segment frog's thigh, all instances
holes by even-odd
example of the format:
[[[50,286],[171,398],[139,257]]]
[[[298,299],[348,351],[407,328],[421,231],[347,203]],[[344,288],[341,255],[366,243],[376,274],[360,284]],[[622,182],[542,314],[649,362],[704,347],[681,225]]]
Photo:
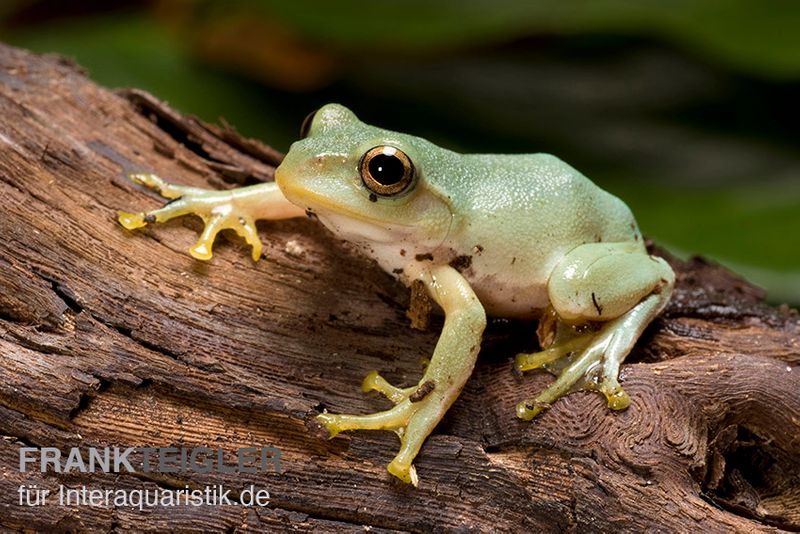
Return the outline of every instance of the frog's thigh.
[[[674,277],[670,267],[663,259],[647,255],[639,243],[593,243],[579,246],[566,255],[553,271],[548,282],[549,299],[559,316],[566,321],[608,321],[620,316],[628,311],[659,287],[671,284]]]

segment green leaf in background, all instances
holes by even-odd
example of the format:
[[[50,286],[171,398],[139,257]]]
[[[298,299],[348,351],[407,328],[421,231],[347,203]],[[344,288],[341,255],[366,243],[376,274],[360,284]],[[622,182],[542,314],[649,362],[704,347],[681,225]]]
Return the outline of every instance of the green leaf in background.
[[[233,3],[249,10],[260,9],[267,16],[277,16],[312,39],[347,47],[386,47],[391,49],[424,50],[483,45],[536,34],[565,36],[590,33],[645,35],[661,37],[735,68],[770,77],[794,78],[800,75],[800,3],[793,0],[677,0],[667,1],[645,0],[378,0],[339,0],[332,2],[325,0],[238,0],[216,4],[219,9],[230,9]]]

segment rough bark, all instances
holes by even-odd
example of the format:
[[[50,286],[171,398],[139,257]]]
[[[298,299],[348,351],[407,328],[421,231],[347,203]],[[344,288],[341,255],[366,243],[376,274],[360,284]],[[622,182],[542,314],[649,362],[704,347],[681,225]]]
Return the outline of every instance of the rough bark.
[[[375,368],[394,383],[409,385],[419,379],[420,359],[432,353],[441,319],[424,332],[408,329],[408,292],[310,219],[260,225],[266,258],[254,265],[240,239],[221,240],[211,264],[196,263],[187,253],[200,227],[191,217],[132,234],[115,223],[116,209],[157,206],[157,198],[125,179],[126,171],[153,171],[176,182],[218,188],[270,178],[281,155],[262,144],[180,114],[142,91],[109,92],[88,81],[75,64],[0,46],[0,435],[0,526],[10,529],[75,530],[257,529],[419,531],[453,529],[493,531],[800,531],[800,320],[795,310],[765,306],[760,291],[722,268],[699,260],[672,262],[679,278],[670,308],[650,327],[623,369],[622,382],[634,401],[627,411],[611,413],[597,393],[575,392],[530,424],[514,416],[514,403],[545,387],[550,376],[512,373],[512,355],[531,346],[536,325],[496,320],[490,325],[474,376],[416,460],[421,480],[417,489],[392,479],[384,468],[397,449],[396,437],[384,432],[349,433],[326,443],[307,431],[306,418],[322,408],[365,414],[388,406],[386,400],[359,392],[361,378]],[[265,444],[281,448],[284,472],[263,474],[20,473],[19,447],[221,447],[228,451]],[[267,507],[224,506],[132,508],[79,506],[20,507],[16,488],[24,484],[54,489],[60,484],[98,488],[198,488],[219,483],[238,491],[250,484],[269,489],[272,499]]]

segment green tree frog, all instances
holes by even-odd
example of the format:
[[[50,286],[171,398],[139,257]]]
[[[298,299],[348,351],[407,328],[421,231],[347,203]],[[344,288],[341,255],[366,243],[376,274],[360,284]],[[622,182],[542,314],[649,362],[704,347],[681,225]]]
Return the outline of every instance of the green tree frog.
[[[487,315],[539,320],[540,352],[516,355],[515,367],[522,371],[543,368],[558,376],[539,396],[519,402],[516,416],[529,421],[563,395],[577,388],[595,389],[604,394],[611,409],[625,409],[631,401],[618,382],[619,367],[644,329],[669,301],[675,274],[665,260],[648,254],[634,218],[626,205],[553,155],[463,155],[434,145],[424,139],[367,125],[341,104],[328,104],[307,119],[303,138],[294,143],[275,173],[275,181],[221,192],[170,184],[151,174],[134,174],[130,178],[174,201],[157,210],[138,213],[119,212],[119,222],[129,230],[187,214],[200,215],[206,226],[190,254],[201,260],[211,259],[213,239],[220,230],[233,229],[251,245],[254,261],[262,255],[255,219],[283,219],[313,214],[335,234],[350,241],[407,285],[422,284],[445,314],[444,326],[430,361],[417,385],[401,388],[390,384],[374,371],[363,382],[363,391],[377,390],[395,404],[391,409],[368,415],[320,414],[318,419],[332,437],[345,430],[392,430],[400,436],[400,449],[387,471],[404,481],[416,484],[417,476],[412,463],[422,445],[460,393],[476,362]]]

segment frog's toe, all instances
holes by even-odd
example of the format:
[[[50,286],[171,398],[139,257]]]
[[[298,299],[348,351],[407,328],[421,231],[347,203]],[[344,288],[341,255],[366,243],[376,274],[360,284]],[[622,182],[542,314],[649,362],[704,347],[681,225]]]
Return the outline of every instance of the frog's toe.
[[[123,211],[118,211],[117,214],[119,223],[125,228],[129,230],[137,229],[146,226],[147,222],[145,219],[145,213],[134,213]]]
[[[326,432],[325,439],[333,439],[341,430],[337,414],[331,414],[326,412],[318,415],[315,419],[319,422]]]
[[[143,186],[154,191],[165,198],[171,199],[175,199],[185,195],[195,193],[203,190],[198,188],[173,184],[166,181],[154,174],[150,173],[129,173],[128,178],[135,183]]]
[[[517,417],[527,421],[531,420],[551,406],[547,403],[539,402],[534,399],[530,399],[517,404],[516,411]]]
[[[118,211],[118,220],[120,224],[128,230],[132,230],[143,227],[150,223],[160,222],[164,222],[180,216],[193,213],[192,205],[183,199],[176,199],[157,209],[145,212],[134,213],[123,211]]]
[[[220,214],[215,214],[208,218],[204,218],[205,225],[203,230],[195,245],[190,248],[190,254],[196,259],[204,261],[210,260],[213,255],[213,244],[217,234],[223,229],[227,227],[226,222],[226,218]]]
[[[589,387],[589,389],[596,389],[602,393],[606,397],[609,408],[613,410],[624,410],[629,406],[631,401],[629,396],[622,387],[615,376],[605,376],[600,383],[596,386]]]
[[[161,194],[164,189],[169,189],[170,184],[154,174],[150,173],[145,173],[133,172],[128,174],[128,178],[136,184],[141,185]]]
[[[367,374],[362,383],[362,390],[365,394],[371,391],[377,391],[385,396],[395,404],[399,404],[410,397],[418,387],[400,388],[392,385],[382,377],[374,370]]]
[[[367,415],[358,415],[323,413],[317,416],[317,420],[325,427],[331,438],[343,431],[352,430],[390,430],[401,433],[414,411],[410,403],[406,402],[388,410]]]
[[[414,465],[410,463],[400,461],[395,459],[387,465],[387,471],[404,482],[417,486],[418,484],[418,477]]]
[[[247,216],[240,216],[238,219],[238,224],[233,228],[240,237],[244,238],[247,244],[251,246],[251,256],[254,261],[258,261],[261,256],[263,246],[257,231],[254,218]]]
[[[553,363],[564,358],[568,358],[576,352],[584,348],[591,341],[592,336],[587,334],[575,337],[567,341],[555,344],[541,351],[532,353],[521,353],[516,355],[515,360],[515,368],[519,371],[525,371],[539,369],[544,369],[550,371],[554,370]]]

